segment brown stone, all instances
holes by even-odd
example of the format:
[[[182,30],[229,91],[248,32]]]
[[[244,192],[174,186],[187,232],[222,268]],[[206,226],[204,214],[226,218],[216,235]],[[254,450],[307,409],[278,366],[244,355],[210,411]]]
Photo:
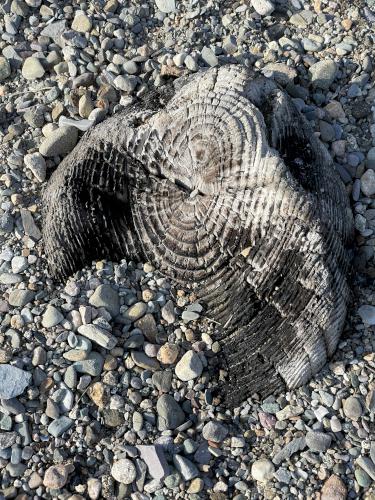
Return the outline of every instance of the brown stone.
[[[161,363],[166,364],[171,364],[175,363],[178,357],[179,353],[179,347],[175,344],[171,343],[167,343],[163,345],[162,345],[158,352],[157,357],[157,358]]]
[[[347,497],[347,489],[344,483],[340,477],[336,475],[331,475],[325,482],[322,488],[321,493],[321,500],[345,500]]]

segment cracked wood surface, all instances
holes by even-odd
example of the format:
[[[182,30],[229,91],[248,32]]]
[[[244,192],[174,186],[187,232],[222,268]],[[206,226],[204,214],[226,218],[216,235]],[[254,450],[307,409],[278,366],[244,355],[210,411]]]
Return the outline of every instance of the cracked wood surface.
[[[329,154],[313,133],[289,97],[270,80],[252,74],[242,67],[230,65],[212,69],[175,83],[177,89],[166,105],[156,105],[152,100],[113,116],[86,133],[73,151],[61,163],[50,179],[44,195],[43,228],[45,251],[52,276],[62,280],[96,258],[132,259],[152,262],[160,271],[183,287],[194,288],[201,302],[206,304],[211,317],[223,325],[219,333],[223,354],[229,370],[229,385],[226,389],[226,402],[230,405],[238,404],[254,392],[266,395],[286,387],[293,388],[306,382],[319,371],[336,348],[343,326],[350,293],[347,279],[353,228],[351,211],[345,188],[335,171]]]

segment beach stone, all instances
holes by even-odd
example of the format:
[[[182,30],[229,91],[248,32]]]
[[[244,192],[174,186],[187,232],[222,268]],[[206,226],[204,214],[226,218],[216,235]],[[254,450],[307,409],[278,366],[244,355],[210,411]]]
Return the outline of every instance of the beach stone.
[[[31,56],[32,57],[27,57],[24,62],[22,68],[22,74],[24,78],[28,80],[32,80],[37,79],[43,77],[45,71],[39,59]]]
[[[104,363],[104,358],[98,352],[92,351],[85,360],[80,361],[76,361],[73,366],[77,372],[87,374],[95,377],[99,375],[102,371]]]
[[[120,309],[120,304],[118,292],[109,284],[100,284],[95,290],[94,294],[90,298],[88,302],[96,308],[103,307],[110,313],[112,317],[116,317],[119,313]]]
[[[273,4],[270,0],[251,0],[251,4],[254,9],[259,15],[264,16],[266,16],[271,15],[275,8]]]
[[[11,264],[13,273],[17,274],[22,272],[28,268],[28,263],[27,259],[23,256],[16,256],[12,258]]]
[[[102,347],[110,350],[114,348],[117,344],[117,338],[104,329],[96,325],[90,324],[85,324],[87,325],[82,325],[78,328],[78,332],[85,337],[94,342]]]
[[[293,454],[303,450],[306,446],[306,441],[305,437],[298,437],[293,439],[287,444],[277,453],[275,455],[272,460],[274,464],[278,465],[284,461],[289,459]]]
[[[198,377],[202,374],[203,369],[203,365],[199,356],[196,352],[190,350],[185,353],[182,357],[177,364],[175,368],[175,372],[178,378],[183,381],[187,381],[192,380]]]
[[[60,436],[65,432],[73,425],[74,421],[70,418],[66,416],[61,416],[49,424],[48,428],[47,429],[50,434],[56,438]]]
[[[344,483],[340,477],[334,474],[326,480],[323,486],[321,491],[321,495],[320,500],[346,500],[347,496],[347,489]]]
[[[87,492],[90,499],[91,500],[98,500],[100,496],[102,485],[100,479],[96,478],[89,478],[87,481]]]
[[[203,490],[204,486],[204,481],[200,478],[194,478],[190,483],[188,490],[187,488],[187,493],[190,494],[197,494],[201,492]]]
[[[50,328],[57,325],[58,324],[65,319],[63,315],[58,309],[51,305],[48,305],[42,317],[42,326],[46,328]]]
[[[2,82],[7,78],[9,77],[11,73],[11,69],[10,65],[8,61],[5,57],[0,57],[0,82]]]
[[[131,76],[120,75],[115,78],[113,83],[117,89],[123,91],[127,93],[129,93],[133,92],[136,87],[138,82],[137,77],[130,75]]]
[[[177,454],[173,456],[173,461],[175,466],[177,470],[181,475],[185,481],[188,481],[195,478],[195,477],[199,476],[199,472],[195,464],[186,458]]]
[[[46,162],[42,155],[39,152],[36,152],[25,155],[24,160],[25,166],[30,169],[33,174],[39,182],[43,182],[46,177]]]
[[[375,169],[375,147],[373,147],[368,151],[366,159],[366,165],[368,169]]]
[[[143,316],[146,312],[148,307],[146,303],[142,302],[137,302],[137,303],[129,307],[129,308],[124,314],[125,317],[133,322],[137,320]]]
[[[371,169],[367,169],[361,177],[360,182],[361,180],[361,189],[364,195],[367,196],[371,196],[375,194],[375,171]]]
[[[39,148],[39,152],[45,157],[64,156],[72,151],[78,140],[78,131],[76,127],[68,126],[64,126],[58,128],[51,133],[42,143]]]
[[[0,450],[2,450],[10,447],[14,444],[16,443],[17,437],[17,433],[15,432],[0,432]]]
[[[371,477],[362,469],[360,468],[356,468],[354,473],[355,475],[356,481],[358,482],[359,486],[363,488],[367,488],[371,485],[372,481]]]
[[[120,483],[125,484],[131,484],[136,478],[136,469],[132,461],[124,458],[119,460],[114,463],[111,469],[111,474],[114,479]]]
[[[168,429],[172,430],[176,428],[180,425],[185,421],[185,415],[183,411],[175,399],[171,395],[167,394],[164,394],[158,398],[156,409],[158,414],[159,422],[159,428]]]
[[[8,364],[0,364],[0,398],[7,400],[14,398],[22,394],[26,387],[30,384],[32,377],[32,373],[22,370],[12,365]]]
[[[72,29],[80,33],[86,33],[91,31],[92,25],[91,21],[88,16],[81,11],[77,11],[72,23]]]
[[[251,467],[251,475],[255,480],[263,483],[268,481],[272,479],[275,468],[273,464],[270,460],[266,459],[259,459],[254,462]]]
[[[373,481],[375,481],[375,466],[373,462],[369,457],[361,456],[357,458],[356,464],[362,469],[370,476]]]
[[[142,331],[142,334],[146,337],[149,342],[154,343],[156,342],[156,338],[158,331],[156,322],[154,316],[149,313],[143,316],[134,322],[134,326]]]
[[[156,371],[152,376],[152,382],[159,391],[164,392],[169,392],[172,382],[172,372],[168,371]]]
[[[160,445],[138,445],[137,448],[140,453],[142,459],[147,464],[148,471],[152,478],[157,480],[161,480],[169,474],[169,466],[166,460],[163,449]]]
[[[363,410],[360,400],[357,397],[351,396],[350,397],[344,400],[343,403],[343,410],[345,415],[352,420],[357,420],[362,416]]]
[[[291,16],[289,20],[290,23],[300,28],[307,28],[311,22],[312,22],[314,17],[314,13],[311,11],[306,10],[302,10],[302,11],[296,13]]]
[[[177,360],[179,353],[179,349],[178,345],[171,343],[167,343],[163,345],[162,345],[158,352],[157,357],[158,360],[163,364],[173,364]]]
[[[36,293],[30,290],[20,290],[16,289],[18,290],[13,290],[10,292],[8,301],[10,306],[17,307],[23,307],[30,302],[34,300],[35,294]]]
[[[44,486],[51,489],[59,489],[64,487],[67,482],[68,477],[69,467],[62,464],[57,464],[59,465],[54,465],[48,468],[46,471],[43,481]]]
[[[358,309],[358,313],[362,320],[365,324],[370,326],[375,325],[375,307],[370,305],[363,305]]]
[[[311,431],[306,434],[306,443],[309,449],[314,452],[324,452],[330,447],[332,439],[331,436],[322,432]]]
[[[211,441],[218,443],[224,440],[227,436],[228,432],[227,428],[222,424],[218,422],[214,421],[210,421],[204,425],[202,431],[202,435],[206,440]]]
[[[161,12],[169,14],[167,13],[170,13],[177,11],[176,10],[175,0],[155,0],[155,4],[156,6]]]
[[[161,315],[164,320],[169,324],[173,324],[176,320],[176,316],[174,310],[174,304],[170,299],[161,309]]]
[[[218,58],[210,47],[204,46],[201,52],[201,56],[203,60],[208,66],[213,67],[217,66],[218,64]]]
[[[335,62],[331,60],[323,60],[313,64],[310,68],[311,82],[313,87],[317,87],[322,89],[327,90],[333,82],[335,78],[337,70],[337,66]]]
[[[131,356],[135,364],[140,367],[149,370],[154,371],[159,370],[160,366],[159,362],[155,359],[148,356],[143,352],[139,351],[131,351]]]

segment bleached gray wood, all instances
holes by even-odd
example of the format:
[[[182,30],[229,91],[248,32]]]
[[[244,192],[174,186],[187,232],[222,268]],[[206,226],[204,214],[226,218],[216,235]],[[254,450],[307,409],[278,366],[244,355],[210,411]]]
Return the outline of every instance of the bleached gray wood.
[[[221,323],[222,352],[229,368],[230,386],[226,396],[228,404],[237,404],[253,392],[268,394],[286,386],[292,388],[304,383],[319,371],[335,350],[344,322],[349,295],[347,277],[349,266],[349,247],[352,237],[352,216],[345,188],[333,168],[330,156],[311,130],[288,96],[270,80],[254,76],[242,67],[230,65],[212,69],[176,83],[177,91],[164,107],[151,99],[141,108],[137,107],[112,117],[85,134],[73,152],[65,158],[50,179],[44,197],[44,245],[51,273],[55,278],[64,278],[96,258],[127,258],[151,261],[157,268],[183,286],[195,289],[200,301],[206,303],[211,317]]]

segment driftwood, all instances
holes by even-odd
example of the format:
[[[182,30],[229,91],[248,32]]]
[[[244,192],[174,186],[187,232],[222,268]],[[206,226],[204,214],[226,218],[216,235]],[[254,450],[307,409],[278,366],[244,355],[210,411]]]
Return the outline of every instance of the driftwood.
[[[261,77],[256,78],[243,68],[229,65],[207,71],[177,82],[178,89],[164,107],[153,101],[114,116],[86,133],[75,149],[62,162],[50,179],[44,197],[44,245],[51,273],[55,278],[65,278],[95,258],[132,259],[152,262],[160,271],[184,287],[194,287],[200,301],[207,304],[210,317],[221,324],[222,351],[229,369],[230,387],[227,393],[227,404],[238,404],[253,392],[265,395],[287,387],[292,388],[304,383],[319,371],[335,350],[344,323],[349,295],[347,276],[349,265],[349,247],[352,237],[352,218],[346,191],[334,169],[329,154],[313,133],[289,97],[271,80]]]

